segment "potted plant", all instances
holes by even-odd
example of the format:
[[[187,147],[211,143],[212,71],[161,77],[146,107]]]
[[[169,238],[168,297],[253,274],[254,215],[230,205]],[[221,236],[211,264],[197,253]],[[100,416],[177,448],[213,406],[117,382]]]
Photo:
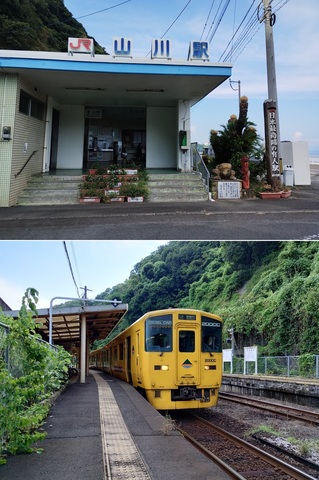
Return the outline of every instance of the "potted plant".
[[[286,185],[281,193],[281,198],[288,198],[290,197],[292,192],[290,188],[287,186]]]
[[[259,194],[260,198],[265,199],[271,199],[288,198],[292,192],[284,186],[281,183],[279,178],[274,178],[272,184],[273,185],[265,183],[259,191]]]
[[[101,195],[100,190],[93,186],[89,187],[90,186],[84,186],[83,189],[81,185],[80,194],[80,203],[100,203],[101,199]]]
[[[97,171],[100,167],[100,164],[97,160],[96,163],[95,161],[89,169],[88,168],[88,173],[91,175],[96,175]]]
[[[80,186],[80,203],[99,203],[107,185],[107,180],[102,176],[97,176],[87,175],[84,181]]]
[[[139,181],[140,182],[127,181],[123,182],[120,188],[120,195],[125,196],[127,200],[127,202],[142,202],[147,198],[149,194],[149,190],[145,182]]]

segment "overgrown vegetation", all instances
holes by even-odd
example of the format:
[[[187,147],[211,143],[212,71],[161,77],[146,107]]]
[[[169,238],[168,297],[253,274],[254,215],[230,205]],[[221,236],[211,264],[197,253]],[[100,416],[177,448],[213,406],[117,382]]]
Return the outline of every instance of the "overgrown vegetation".
[[[50,51],[56,51],[63,52],[67,51],[68,37],[88,37],[88,34],[81,23],[74,19],[62,0],[1,0],[0,9],[0,49],[23,50]],[[104,49],[95,40],[95,51],[99,54],[106,53]]]
[[[48,413],[49,405],[45,400],[49,399],[52,393],[62,388],[67,380],[68,366],[71,362],[69,354],[61,347],[52,350],[45,342],[39,342],[39,336],[35,333],[36,325],[36,305],[39,293],[33,289],[28,289],[23,297],[18,319],[6,317],[0,312],[0,321],[10,327],[10,333],[5,337],[1,337],[0,350],[9,345],[10,350],[9,365],[5,365],[2,354],[0,360],[0,464],[6,462],[6,455],[26,452],[41,451],[34,445],[37,441],[42,440],[46,434],[41,428],[44,420]]]
[[[224,336],[225,346],[229,335],[227,330],[234,328],[236,344],[240,351],[244,346],[259,345],[259,355],[303,355],[299,368],[306,374],[312,361],[311,354],[318,354],[319,336],[319,298],[318,294],[319,274],[319,242],[193,242],[173,242],[161,247],[137,264],[125,282],[107,289],[96,298],[111,298],[116,297],[129,304],[129,311],[112,335],[125,328],[147,311],[171,306],[201,309],[219,314],[224,320]],[[103,345],[105,341],[95,342],[95,348]]]

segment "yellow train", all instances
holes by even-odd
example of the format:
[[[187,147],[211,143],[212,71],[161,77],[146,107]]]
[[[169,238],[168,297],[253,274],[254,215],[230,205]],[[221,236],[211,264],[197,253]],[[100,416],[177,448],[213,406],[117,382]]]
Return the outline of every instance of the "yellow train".
[[[120,378],[131,384],[140,391],[157,410],[195,409],[211,407],[216,405],[222,377],[222,322],[221,318],[213,314],[202,311],[190,309],[169,308],[169,309],[148,312],[139,319],[105,346],[90,353],[90,367],[98,369]]]

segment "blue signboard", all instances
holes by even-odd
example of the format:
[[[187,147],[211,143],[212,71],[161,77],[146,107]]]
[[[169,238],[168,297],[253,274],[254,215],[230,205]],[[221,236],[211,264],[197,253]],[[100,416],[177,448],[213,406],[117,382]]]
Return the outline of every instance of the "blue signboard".
[[[198,60],[209,61],[209,43],[205,41],[192,41],[191,40],[189,49],[188,60]]]

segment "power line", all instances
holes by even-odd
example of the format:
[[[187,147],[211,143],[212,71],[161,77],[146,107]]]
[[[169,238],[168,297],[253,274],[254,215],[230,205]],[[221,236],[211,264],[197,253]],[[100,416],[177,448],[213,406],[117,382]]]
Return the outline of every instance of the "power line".
[[[203,36],[208,23],[209,18],[215,2],[215,0],[212,0],[212,3],[208,14],[207,17],[200,39],[201,40]]]
[[[186,9],[191,2],[193,0],[189,0],[188,2],[182,10],[175,19],[172,23],[164,33],[161,37],[161,40],[166,34],[172,27],[180,17],[182,14]]]
[[[63,241],[63,244],[65,252],[67,257],[68,263],[72,278],[76,288],[79,299],[80,298],[80,294],[79,289],[76,282],[73,271],[70,259],[67,248],[66,243],[67,242]]]
[[[230,2],[230,0],[225,0],[225,3],[219,16],[215,27],[209,38],[209,42],[210,44],[225,14]],[[222,0],[221,2],[219,7],[221,6]],[[217,15],[217,13],[215,17],[216,19]]]
[[[241,22],[237,28],[235,32],[231,38],[224,51],[221,55],[219,61],[223,56],[227,50],[230,45],[232,43],[230,56],[231,56],[234,49],[237,44],[237,42],[234,44],[233,42],[236,36],[247,17],[254,4],[256,0],[253,0],[249,8],[243,18]],[[254,15],[255,14],[251,15],[254,16]]]
[[[71,246],[71,247],[73,259],[75,266],[79,283],[82,284],[82,283],[81,279],[77,262],[75,251],[74,245],[73,241],[70,242]]]
[[[105,11],[110,10],[117,7],[127,3],[131,1],[132,0],[127,0],[125,1],[120,3],[104,9],[87,14],[78,17],[74,17],[76,20],[90,16],[100,13]]]
[[[188,2],[178,15],[172,23],[160,38],[162,39],[166,34],[172,27],[180,17],[182,14],[186,9],[191,2],[193,0],[189,0]],[[151,52],[152,51],[149,51],[146,56],[148,56]]]

